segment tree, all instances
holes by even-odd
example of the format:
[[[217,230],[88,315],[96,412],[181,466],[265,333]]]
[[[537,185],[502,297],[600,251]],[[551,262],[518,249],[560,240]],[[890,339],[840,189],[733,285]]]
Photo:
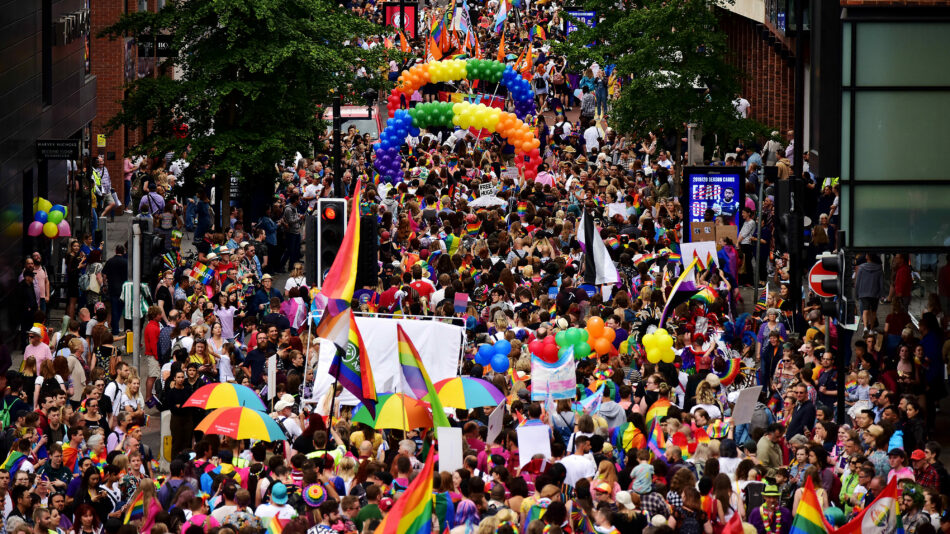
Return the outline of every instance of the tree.
[[[738,138],[749,139],[762,128],[753,121],[737,117],[733,102],[739,93],[740,72],[726,61],[728,51],[725,35],[719,28],[716,10],[729,0],[640,0],[636,3],[625,1],[619,10],[617,0],[587,0],[582,2],[583,8],[597,12],[598,22],[592,29],[574,20],[577,29],[564,44],[557,45],[556,52],[565,54],[571,63],[587,65],[595,61],[602,66],[613,65],[623,84],[619,99],[613,101],[609,122],[620,132],[646,136],[647,132],[683,132],[685,124],[692,122],[701,124],[705,132],[719,134],[722,141]]]
[[[114,38],[126,35],[138,38],[166,34],[171,41],[170,55],[160,67],[168,73],[174,70],[180,75],[138,79],[130,85],[120,112],[108,122],[112,129],[124,126],[141,131],[140,142],[128,152],[155,155],[186,152],[192,169],[207,168],[203,176],[217,175],[219,196],[225,199],[220,213],[226,218],[229,176],[238,175],[263,203],[272,198],[276,163],[312,146],[323,132],[322,110],[330,103],[334,91],[342,91],[345,97],[362,94],[367,88],[378,88],[382,85],[383,50],[365,50],[355,43],[359,37],[381,33],[378,26],[350,14],[331,0],[170,0],[159,13],[141,12],[126,15],[101,33]],[[179,136],[183,124],[187,126],[187,136]]]

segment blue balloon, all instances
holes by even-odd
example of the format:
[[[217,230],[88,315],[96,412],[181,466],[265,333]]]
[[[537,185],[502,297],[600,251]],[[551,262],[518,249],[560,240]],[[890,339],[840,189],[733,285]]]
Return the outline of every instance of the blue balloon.
[[[61,205],[57,204],[52,207],[49,211],[51,212],[56,211],[63,212],[65,215],[66,209],[63,205]]]
[[[491,366],[493,370],[497,373],[503,373],[507,371],[510,364],[509,359],[505,356],[497,354],[491,359]]]
[[[48,220],[48,213],[44,211],[37,211],[34,216],[34,220],[41,223],[45,224]]]
[[[492,345],[484,344],[479,347],[475,357],[475,362],[483,366],[488,365],[494,355],[494,353]]]
[[[411,136],[416,137],[420,135],[420,129],[417,127],[412,127],[409,132]]]
[[[507,358],[510,352],[512,347],[510,342],[504,339],[503,339],[496,342],[493,346],[494,350],[494,354],[498,355],[502,355]]]

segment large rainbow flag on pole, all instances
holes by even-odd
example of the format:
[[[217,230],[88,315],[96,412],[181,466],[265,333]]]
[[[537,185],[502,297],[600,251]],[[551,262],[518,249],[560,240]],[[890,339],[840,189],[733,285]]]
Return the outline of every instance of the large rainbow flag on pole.
[[[375,530],[375,534],[432,534],[433,484],[433,479],[435,463],[435,447],[430,446],[428,452],[425,463],[420,473],[412,481],[406,490],[396,501],[390,512]]]
[[[415,347],[401,325],[397,325],[397,343],[399,359],[402,370],[402,385],[403,393],[416,399],[428,402],[432,409],[434,432],[441,426],[450,426],[442,404]]]
[[[790,534],[825,534],[830,532],[825,522],[825,519],[811,478],[807,477],[801,500],[797,510],[790,530]]]
[[[360,235],[360,223],[359,210],[362,182],[358,181],[351,198],[351,206],[348,212],[349,219],[343,241],[324,281],[320,292],[317,296],[316,306],[317,310],[322,311],[328,310],[332,313],[336,313],[350,305],[355,288],[356,276]]]

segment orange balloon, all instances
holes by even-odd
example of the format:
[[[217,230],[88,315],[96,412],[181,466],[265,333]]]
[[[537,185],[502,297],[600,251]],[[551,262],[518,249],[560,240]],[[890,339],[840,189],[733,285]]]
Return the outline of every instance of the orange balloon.
[[[534,140],[526,140],[521,144],[521,148],[522,152],[529,152],[534,148],[533,141]]]
[[[605,326],[601,338],[605,339],[611,343],[615,340],[616,334],[615,330],[609,327]]]
[[[540,141],[536,138],[532,138],[531,143],[530,141],[531,146],[530,150],[536,149],[540,147]]]
[[[611,342],[602,337],[594,340],[592,347],[596,353],[596,354],[601,355],[607,354],[611,348]]]

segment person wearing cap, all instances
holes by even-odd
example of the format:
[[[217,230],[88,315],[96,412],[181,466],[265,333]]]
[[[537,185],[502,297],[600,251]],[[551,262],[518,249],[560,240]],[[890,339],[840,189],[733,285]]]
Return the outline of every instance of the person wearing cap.
[[[270,274],[264,274],[261,280],[261,286],[256,293],[254,297],[251,309],[261,317],[267,314],[269,307],[272,298],[277,298],[281,303],[283,300],[283,296],[279,290],[273,287],[273,280]]]
[[[905,465],[907,462],[907,453],[901,448],[894,447],[888,453],[888,460],[890,468],[887,474],[887,482],[889,483],[893,480],[903,481],[906,480],[915,481],[915,475],[913,469]]]
[[[789,534],[794,516],[790,510],[779,503],[781,492],[776,484],[767,484],[762,494],[765,502],[760,506],[752,509],[749,515],[748,521],[760,534],[771,533]]]
[[[934,489],[939,491],[940,487],[940,476],[935,466],[931,464],[924,450],[917,449],[912,452],[910,457],[913,467],[915,481],[922,486]]]
[[[36,364],[36,374],[39,376],[42,363],[48,360],[52,360],[52,354],[48,345],[42,342],[43,331],[37,326],[31,326],[27,332],[29,343],[24,349],[23,358],[24,361],[31,357],[35,358]]]
[[[611,513],[618,511],[618,507],[612,498],[613,486],[606,481],[602,481],[593,485],[592,492],[595,507],[599,509],[602,505],[608,507]]]
[[[258,506],[255,510],[254,514],[264,522],[268,522],[270,518],[275,517],[279,519],[291,519],[297,516],[297,512],[293,507],[287,504],[289,491],[287,486],[281,482],[277,482],[270,487],[270,497],[269,501]]]
[[[285,393],[275,405],[274,412],[271,416],[285,432],[290,440],[293,441],[303,433],[297,415],[292,411],[295,404],[293,396],[289,394]]]

